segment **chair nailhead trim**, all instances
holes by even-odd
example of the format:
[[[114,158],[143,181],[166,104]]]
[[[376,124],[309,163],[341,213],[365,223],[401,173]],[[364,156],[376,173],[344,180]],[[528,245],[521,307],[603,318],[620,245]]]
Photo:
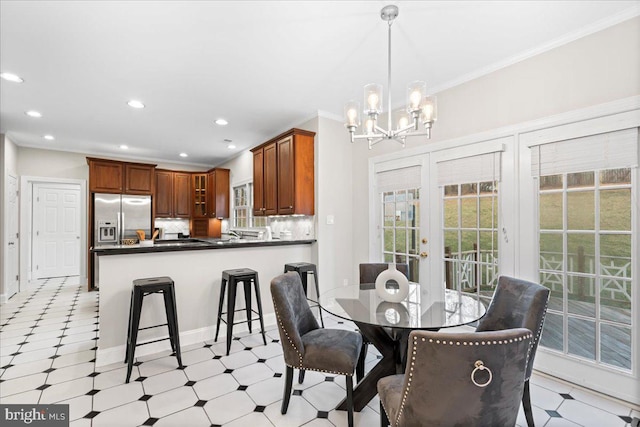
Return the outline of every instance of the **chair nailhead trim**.
[[[527,365],[534,346],[538,343],[540,335],[541,335],[546,314],[547,311],[549,298],[548,298],[545,304],[544,312],[541,320],[538,326],[535,338],[532,341],[530,345],[529,351],[527,355]],[[525,378],[525,381],[530,379],[529,378]]]
[[[299,350],[292,340],[284,327],[275,302],[272,297],[275,313],[280,327],[280,331],[284,334],[287,340],[293,349],[298,355],[299,360],[299,364],[298,368],[302,368],[303,364],[302,359],[303,361],[303,354]]]
[[[418,337],[414,336],[411,353],[413,354],[411,364],[408,371],[405,375],[407,382],[401,401],[397,416],[396,415],[395,425],[397,425],[400,421],[411,387],[415,365],[417,350]],[[492,341],[470,342],[462,341],[462,345],[478,346],[479,345],[503,345],[511,343],[518,342],[525,340],[530,340],[534,337],[531,333],[530,335],[526,335],[513,339]],[[438,339],[429,338],[428,342],[433,343],[447,345],[460,345],[459,341],[448,341],[443,340],[442,342]],[[425,342],[428,340],[423,336],[420,341]],[[385,408],[385,413],[389,414],[389,413]],[[528,348],[530,353],[531,344]]]

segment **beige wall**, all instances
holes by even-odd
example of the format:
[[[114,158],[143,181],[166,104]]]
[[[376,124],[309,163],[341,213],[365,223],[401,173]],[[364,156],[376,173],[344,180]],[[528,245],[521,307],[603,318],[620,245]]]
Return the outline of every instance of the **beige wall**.
[[[438,93],[438,120],[433,129],[433,142],[443,141],[549,116],[640,94],[640,16],[624,22],[466,83]],[[368,171],[368,158],[401,149],[394,143],[381,143],[372,150],[368,150],[366,142],[355,142],[353,154],[353,226],[354,232],[353,247],[354,259],[358,262],[368,258]],[[425,140],[415,138],[407,143],[407,148],[423,145]],[[420,70],[416,70],[416,76],[420,76]]]

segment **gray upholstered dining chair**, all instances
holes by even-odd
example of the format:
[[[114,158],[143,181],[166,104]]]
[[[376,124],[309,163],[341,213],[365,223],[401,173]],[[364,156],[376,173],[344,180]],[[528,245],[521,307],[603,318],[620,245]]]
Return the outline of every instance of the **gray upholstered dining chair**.
[[[522,401],[526,420],[529,427],[534,427],[534,423],[530,398],[529,382],[532,372],[535,355],[542,330],[550,293],[548,288],[535,283],[502,275],[499,280],[491,302],[484,317],[479,322],[475,332],[494,331],[515,328],[528,328],[533,334],[533,340],[531,344],[531,353],[527,364]]]
[[[321,328],[311,311],[303,289],[300,277],[296,272],[289,272],[274,278],[271,282],[271,291],[279,332],[281,339],[286,367],[285,386],[281,412],[285,414],[288,408],[292,387],[294,367],[302,372],[310,370],[333,374],[346,375],[346,380],[348,415],[348,425],[353,427],[353,376],[358,360],[361,356],[362,340],[360,333],[352,331]],[[299,380],[304,380],[302,375]]]
[[[408,357],[405,374],[388,376],[379,380],[377,386],[380,402],[381,426],[403,427],[424,426],[497,426],[506,427],[515,425],[524,384],[524,378],[533,335],[526,327],[506,330],[485,332],[453,333],[425,331],[414,331],[409,334]]]

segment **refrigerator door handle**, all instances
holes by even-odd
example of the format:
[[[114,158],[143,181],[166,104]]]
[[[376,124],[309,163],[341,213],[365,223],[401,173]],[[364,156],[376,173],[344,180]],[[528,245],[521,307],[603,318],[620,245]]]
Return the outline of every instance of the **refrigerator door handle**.
[[[125,215],[124,211],[121,211],[119,218],[121,218],[121,225],[119,228],[119,244],[122,244],[123,238],[124,240],[125,224]]]

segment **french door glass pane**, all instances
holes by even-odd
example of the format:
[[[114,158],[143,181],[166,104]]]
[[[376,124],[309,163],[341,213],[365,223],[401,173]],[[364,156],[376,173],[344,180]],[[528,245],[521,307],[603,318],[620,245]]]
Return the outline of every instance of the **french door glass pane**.
[[[632,235],[633,206],[630,168],[539,177],[539,216],[540,280],[551,292],[541,345],[556,350],[625,369],[631,369],[634,348],[630,322],[634,315],[632,304]]]
[[[593,263],[595,251],[595,234],[589,234],[567,233],[567,271],[585,273],[594,273]]]
[[[562,270],[564,265],[563,250],[563,238],[562,234],[554,233],[545,233],[541,232],[539,237],[540,241],[539,243],[540,249],[540,269],[547,270]]]
[[[606,324],[602,324],[601,329],[601,358],[603,362],[611,365],[627,369],[631,369],[631,363],[629,357],[623,356],[631,353],[631,328]]]
[[[631,188],[624,189],[612,189],[600,191],[600,230],[631,230]]]
[[[478,223],[477,212],[477,198],[464,198],[460,199],[461,207],[461,228],[477,228]]]
[[[542,272],[540,275],[540,283],[551,291],[548,304],[548,309],[550,310],[563,311],[564,292],[564,288],[562,274],[553,272],[552,273]]]
[[[480,197],[479,201],[480,207],[480,216],[479,214],[480,225],[479,223],[480,228],[487,228],[489,229],[497,227],[498,208],[497,206],[496,199],[492,197]]]
[[[562,193],[549,193],[547,194],[541,194],[539,203],[540,205],[539,211],[540,223],[540,229],[552,230],[553,229],[563,229]]]
[[[595,341],[596,332],[595,327],[595,322],[588,320],[570,317],[568,319],[568,352],[588,359],[595,360],[595,352],[596,348]]]
[[[601,278],[602,283],[600,291],[600,315],[603,320],[608,320],[629,325],[631,325],[631,315],[632,283],[630,280],[624,280],[617,277]]]
[[[548,312],[545,318],[543,333],[540,340],[540,344],[545,347],[556,350],[563,351],[563,319],[562,315]]]
[[[419,281],[418,255],[420,242],[419,227],[420,214],[419,205],[420,189],[409,189],[383,193],[382,197],[383,219],[383,233],[382,237],[383,261],[389,263],[409,263],[409,276],[412,281]]]
[[[595,317],[595,300],[596,296],[595,283],[595,279],[591,277],[569,275],[567,276],[568,288],[568,313],[577,314],[582,316]]]
[[[595,223],[594,196],[594,191],[582,191],[578,192],[571,192],[567,194],[567,205],[568,229],[573,230],[593,230]]]

